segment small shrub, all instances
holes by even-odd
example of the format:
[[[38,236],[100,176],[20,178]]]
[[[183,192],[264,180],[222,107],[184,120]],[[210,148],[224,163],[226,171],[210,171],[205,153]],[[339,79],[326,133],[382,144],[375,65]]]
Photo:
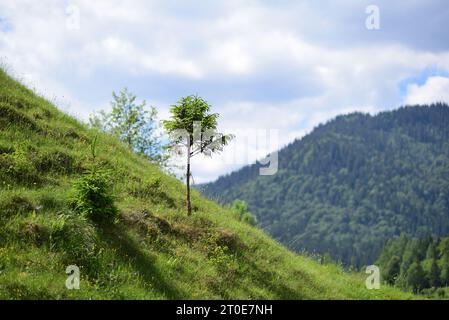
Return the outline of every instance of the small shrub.
[[[248,224],[253,226],[256,225],[256,220],[255,216],[249,213],[246,213],[241,216],[241,221],[242,221]]]
[[[104,221],[112,221],[118,218],[119,210],[115,207],[112,192],[112,187],[110,181],[110,175],[108,171],[103,169],[100,169],[96,161],[96,148],[98,140],[96,136],[91,143],[92,163],[83,176],[74,183],[74,196],[73,203],[75,210],[83,216],[99,222]]]
[[[233,210],[234,213],[237,219],[238,220],[254,226],[254,224],[255,226],[257,221],[254,215],[249,212],[248,209],[246,202],[237,199],[230,205],[230,209]]]
[[[94,166],[85,172],[82,177],[75,182],[74,187],[74,197],[73,202],[75,210],[81,215],[97,221],[102,220],[114,220],[118,215],[118,211],[114,204],[114,200],[112,195],[109,175],[106,170],[101,170]]]
[[[227,230],[218,230],[218,232],[216,240],[216,244],[221,247],[226,248],[230,251],[236,251],[240,249],[244,249],[246,247],[245,246],[241,241],[237,235]]]

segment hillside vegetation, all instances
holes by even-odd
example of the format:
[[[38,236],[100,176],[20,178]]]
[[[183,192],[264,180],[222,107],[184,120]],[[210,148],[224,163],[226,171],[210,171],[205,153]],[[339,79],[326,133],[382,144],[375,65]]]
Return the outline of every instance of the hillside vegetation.
[[[437,296],[441,298],[446,297],[449,289],[449,237],[435,238],[431,237],[423,238],[409,238],[402,234],[399,238],[389,240],[384,247],[376,264],[379,266],[384,280],[390,284],[424,294],[433,296]]]
[[[246,201],[250,211],[256,215],[259,225],[276,239],[297,252],[304,250],[324,254],[329,253],[334,259],[343,261],[347,265],[360,266],[374,264],[385,241],[403,233],[417,237],[449,235],[449,107],[443,103],[429,106],[410,106],[372,116],[368,114],[357,113],[341,116],[314,129],[310,134],[279,151],[279,170],[274,176],[259,176],[259,165],[255,164],[220,178],[215,182],[202,187],[204,194],[222,203],[230,203],[237,198]]]
[[[90,129],[73,118],[59,111],[50,103],[0,71],[0,299],[215,299],[219,298],[314,299],[404,299],[412,296],[384,285],[380,290],[367,290],[364,285],[366,274],[345,274],[340,267],[332,264],[320,264],[308,258],[295,255],[252,226],[238,221],[236,213],[202,197],[195,191],[192,195],[193,216],[187,217],[184,208],[184,185],[176,179],[163,173],[144,157],[135,154],[117,139]],[[96,161],[108,174],[113,187],[114,204],[119,211],[115,223],[95,222],[79,214],[73,209],[74,185],[90,166],[92,144],[97,134]],[[67,277],[65,273],[67,265],[77,265],[81,272],[81,290],[69,290],[64,286]]]

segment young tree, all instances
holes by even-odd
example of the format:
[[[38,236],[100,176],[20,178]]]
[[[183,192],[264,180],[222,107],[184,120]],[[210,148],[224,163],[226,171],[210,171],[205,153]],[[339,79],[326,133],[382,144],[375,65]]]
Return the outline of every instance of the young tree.
[[[418,259],[418,241],[419,240],[411,238],[406,244],[402,258],[401,269],[400,273],[405,275],[407,272],[410,266],[414,261]]]
[[[387,283],[392,285],[395,284],[396,280],[400,273],[400,269],[401,261],[399,257],[395,255],[389,261],[385,269],[384,274],[384,278]]]
[[[428,247],[427,250],[426,255],[426,259],[432,260],[434,259],[438,259],[438,253],[437,248],[433,240],[432,242],[430,242]]]
[[[441,256],[441,276],[440,274],[441,284],[444,286],[449,286],[449,237],[446,237],[442,239],[439,247]]]
[[[429,271],[428,278],[429,286],[432,287],[436,288],[440,286],[440,279],[441,271],[439,267],[436,259],[434,258],[432,261],[432,263]]]
[[[407,287],[411,288],[415,294],[419,292],[423,289],[427,287],[427,283],[424,270],[423,270],[421,265],[419,261],[416,261],[411,264],[409,270],[408,268],[406,279],[407,283]]]
[[[198,154],[203,154],[209,156],[216,152],[221,152],[223,148],[233,137],[232,135],[226,135],[217,132],[217,120],[219,116],[217,113],[210,113],[211,106],[203,99],[196,95],[191,95],[186,97],[182,97],[176,104],[171,106],[171,120],[167,120],[163,121],[165,128],[169,134],[172,142],[171,147],[178,148],[185,148],[187,160],[186,171],[186,204],[187,214],[191,216],[190,186],[191,170],[191,158]]]
[[[112,109],[109,114],[104,111],[100,111],[99,115],[91,115],[89,121],[91,126],[101,130],[115,135],[137,152],[146,155],[151,161],[162,165],[167,159],[158,133],[157,112],[154,107],[145,108],[147,102],[136,103],[137,97],[126,88],[123,88],[119,94],[113,93],[113,100],[111,103]]]
[[[449,262],[443,259],[442,264],[440,277],[441,281],[441,285],[445,286],[449,286]]]

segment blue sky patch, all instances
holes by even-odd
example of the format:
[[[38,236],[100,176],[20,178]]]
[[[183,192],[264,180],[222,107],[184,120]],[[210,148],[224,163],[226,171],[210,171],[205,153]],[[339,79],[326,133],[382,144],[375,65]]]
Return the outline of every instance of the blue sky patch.
[[[12,26],[6,18],[0,16],[0,32],[8,32],[12,31]]]
[[[435,66],[429,66],[421,71],[420,73],[415,75],[411,77],[406,78],[401,81],[400,80],[399,86],[401,98],[405,97],[407,93],[407,87],[412,84],[417,84],[415,85],[421,86],[425,84],[428,78],[436,76],[447,77],[449,77],[449,72],[446,71],[438,68]]]

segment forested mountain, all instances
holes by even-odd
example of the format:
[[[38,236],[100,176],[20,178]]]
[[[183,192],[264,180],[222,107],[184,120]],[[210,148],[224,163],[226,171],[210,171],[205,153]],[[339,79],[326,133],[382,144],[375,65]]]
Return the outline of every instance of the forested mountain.
[[[327,253],[347,264],[361,265],[374,263],[386,239],[397,236],[403,233],[418,237],[433,235],[444,235],[449,233],[449,108],[446,104],[404,107],[372,116],[368,114],[356,113],[340,116],[325,124],[320,125],[304,138],[295,141],[279,151],[279,170],[274,176],[259,176],[259,164],[248,166],[201,187],[202,193],[224,204],[239,199],[246,201],[251,212],[255,214],[259,225],[282,243],[297,251],[304,250],[321,253]]]

